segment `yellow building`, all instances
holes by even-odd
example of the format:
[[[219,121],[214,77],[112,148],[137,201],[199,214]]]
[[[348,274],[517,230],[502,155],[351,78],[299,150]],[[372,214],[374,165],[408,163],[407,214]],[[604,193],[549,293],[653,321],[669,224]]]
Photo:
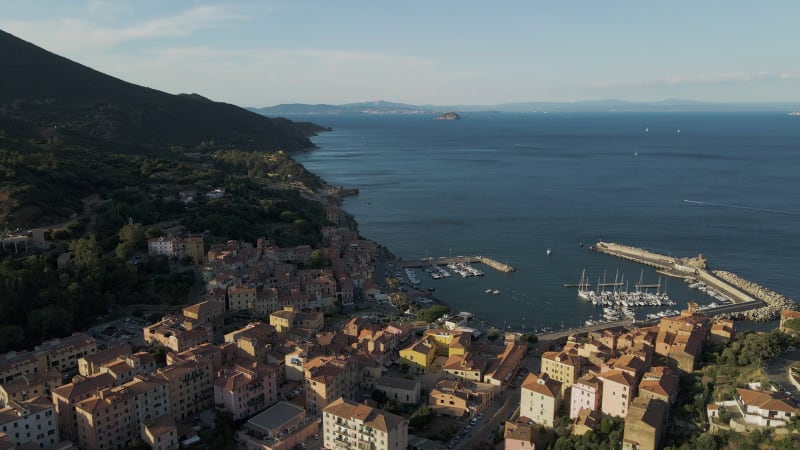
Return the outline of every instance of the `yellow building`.
[[[254,287],[236,286],[228,288],[228,311],[244,311],[255,310],[257,299],[257,293]]]
[[[169,397],[171,405],[171,414],[177,421],[192,417],[207,408],[213,406],[213,373],[210,361],[196,362],[192,361],[181,365],[165,367],[157,370],[153,375],[168,382]]]
[[[288,331],[293,324],[296,313],[292,306],[285,306],[282,310],[271,313],[269,317],[270,321],[270,325],[274,327],[278,334],[282,334]]]
[[[188,320],[198,323],[207,323],[213,325],[221,325],[225,311],[225,307],[224,303],[208,301],[203,301],[189,306],[188,306],[183,309],[183,316]]]
[[[549,376],[549,378],[561,382],[562,394],[578,380],[581,374],[583,358],[571,353],[562,351],[560,352],[546,352],[542,354],[541,361],[541,371]]]
[[[400,362],[425,370],[433,368],[436,355],[437,345],[435,340],[429,336],[425,336],[416,341],[409,346],[399,350]]]
[[[425,331],[423,335],[425,337],[429,336],[435,340],[437,347],[436,351],[437,355],[447,357],[456,355],[461,356],[465,355],[469,350],[471,345],[471,334],[466,332],[443,329],[431,329]]]

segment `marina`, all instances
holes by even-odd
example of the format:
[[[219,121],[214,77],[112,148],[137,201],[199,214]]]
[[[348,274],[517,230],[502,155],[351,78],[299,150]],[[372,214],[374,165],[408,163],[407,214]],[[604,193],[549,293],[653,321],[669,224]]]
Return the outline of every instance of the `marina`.
[[[464,276],[480,276],[471,265],[477,263],[481,263],[501,272],[508,273],[516,271],[514,267],[487,257],[478,255],[466,256],[444,257],[435,258],[431,257],[423,259],[413,260],[405,260],[401,262],[402,266],[408,268],[422,268],[445,265],[455,271],[455,267],[459,267],[459,269],[474,274]]]

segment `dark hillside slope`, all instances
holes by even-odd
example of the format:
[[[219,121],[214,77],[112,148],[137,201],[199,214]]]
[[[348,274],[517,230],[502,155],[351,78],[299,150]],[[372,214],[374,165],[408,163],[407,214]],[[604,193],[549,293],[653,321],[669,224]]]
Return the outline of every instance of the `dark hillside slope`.
[[[41,134],[56,129],[59,137],[68,141],[84,144],[111,144],[116,148],[141,146],[190,150],[211,148],[234,147],[245,150],[298,150],[314,146],[307,137],[321,129],[312,124],[298,124],[282,118],[267,118],[234,105],[210,101],[198,95],[173,95],[120,80],[47,51],[0,30],[0,127],[10,134],[34,132]]]

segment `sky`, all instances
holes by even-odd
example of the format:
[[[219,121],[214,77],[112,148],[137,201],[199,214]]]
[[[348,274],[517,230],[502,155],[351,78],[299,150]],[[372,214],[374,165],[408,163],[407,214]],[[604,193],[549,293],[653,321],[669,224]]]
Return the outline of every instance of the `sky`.
[[[482,1],[458,0],[386,2],[377,1],[239,0],[219,1],[173,0],[1,0],[0,29],[67,58],[122,79],[170,93],[197,93],[214,100],[255,107],[289,103],[335,104],[379,100],[425,105],[489,105],[513,102],[616,99],[634,101],[681,99],[721,102],[800,102],[800,0],[774,0],[766,2],[732,0],[614,1]]]

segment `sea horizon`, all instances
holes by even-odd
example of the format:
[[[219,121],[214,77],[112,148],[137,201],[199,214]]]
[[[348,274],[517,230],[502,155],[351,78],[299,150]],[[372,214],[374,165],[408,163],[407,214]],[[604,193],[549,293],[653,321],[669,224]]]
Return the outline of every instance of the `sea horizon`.
[[[800,188],[792,167],[799,166],[800,123],[783,113],[627,113],[465,114],[459,121],[436,121],[430,116],[329,116],[322,125],[334,128],[313,138],[318,148],[294,158],[331,184],[360,189],[360,196],[345,199],[343,207],[358,221],[360,233],[404,259],[473,254],[483,255],[515,266],[517,271],[508,275],[480,265],[484,277],[434,280],[420,270],[417,276],[453,309],[468,311],[499,326],[525,330],[577,326],[598,316],[597,308],[577,299],[576,290],[562,287],[566,283],[576,283],[584,270],[591,281],[624,276],[632,290],[634,282],[657,283],[658,275],[652,269],[587,250],[598,240],[613,241],[683,258],[705,254],[713,268],[723,269],[795,299],[800,292],[794,277],[799,267],[792,257],[800,248],[795,232],[800,209],[790,196]],[[715,300],[690,289],[678,279],[668,279],[666,289],[681,308],[691,301],[707,305]],[[486,290],[500,290],[498,295],[486,295]]]

